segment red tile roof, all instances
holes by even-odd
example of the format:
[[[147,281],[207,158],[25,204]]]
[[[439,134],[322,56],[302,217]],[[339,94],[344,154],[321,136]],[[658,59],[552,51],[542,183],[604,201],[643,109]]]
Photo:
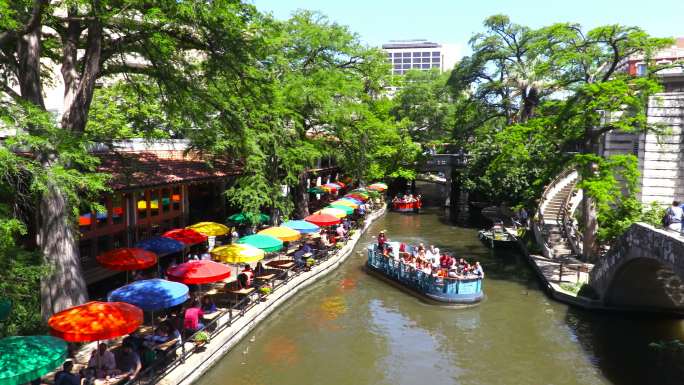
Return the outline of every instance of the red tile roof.
[[[200,160],[196,157],[185,156],[176,154],[170,155],[147,152],[111,152],[107,153],[97,154],[101,161],[97,171],[113,175],[108,184],[113,190],[123,190],[205,180],[221,178],[237,175],[241,172],[241,167],[236,163],[223,160],[210,163]]]

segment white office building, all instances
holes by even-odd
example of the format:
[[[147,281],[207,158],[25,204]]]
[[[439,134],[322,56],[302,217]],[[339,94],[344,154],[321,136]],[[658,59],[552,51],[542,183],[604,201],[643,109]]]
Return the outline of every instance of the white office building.
[[[382,44],[382,48],[387,54],[388,61],[392,64],[392,70],[394,75],[402,75],[410,69],[427,70],[437,68],[442,72],[449,71],[453,68],[458,59],[458,47],[454,45],[436,43],[421,39],[414,40],[393,40],[386,44]]]

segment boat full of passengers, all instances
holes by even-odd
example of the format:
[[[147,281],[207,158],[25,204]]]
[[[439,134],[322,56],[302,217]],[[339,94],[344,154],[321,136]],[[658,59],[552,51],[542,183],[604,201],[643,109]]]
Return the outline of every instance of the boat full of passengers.
[[[456,258],[451,255],[440,252],[438,248],[431,246],[427,248],[422,244],[416,245],[410,245],[400,242],[390,242],[382,231],[378,236],[378,241],[368,246],[368,256],[366,267],[368,271],[431,302],[457,307],[477,304],[484,299],[483,285],[484,275],[482,267],[479,262],[469,263],[463,258]]]

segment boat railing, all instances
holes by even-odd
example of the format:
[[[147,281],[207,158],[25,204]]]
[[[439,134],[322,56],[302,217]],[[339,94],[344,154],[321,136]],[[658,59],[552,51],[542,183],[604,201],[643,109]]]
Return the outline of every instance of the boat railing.
[[[480,277],[459,277],[439,276],[429,273],[424,272],[400,260],[385,256],[378,252],[377,245],[373,245],[368,248],[368,262],[371,267],[381,271],[386,275],[399,281],[428,293],[441,293],[447,296],[451,295],[468,294],[472,294],[481,292],[483,279]]]

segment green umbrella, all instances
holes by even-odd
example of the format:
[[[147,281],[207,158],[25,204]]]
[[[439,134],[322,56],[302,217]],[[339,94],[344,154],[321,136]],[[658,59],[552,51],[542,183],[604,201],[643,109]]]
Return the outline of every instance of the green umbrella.
[[[324,190],[319,187],[312,187],[314,188],[310,188],[306,191],[309,193],[318,194],[324,194],[325,192]]]
[[[230,222],[240,224],[251,223],[252,221],[248,218],[251,216],[245,213],[237,213],[239,214],[234,214],[227,218],[228,222]],[[270,218],[267,215],[263,214],[259,214],[258,216],[258,220],[260,223],[264,223],[268,222]]]
[[[274,252],[280,250],[283,246],[283,241],[275,237],[267,235],[257,234],[253,234],[255,235],[250,235],[240,238],[237,243],[242,244],[247,244],[253,246],[262,250],[265,252]]]
[[[5,319],[9,316],[12,306],[12,301],[8,299],[3,298],[1,299],[0,300],[0,321],[6,320]]]
[[[327,208],[333,208],[345,211],[346,214],[349,215],[353,214],[354,210],[352,207],[348,206],[331,204],[332,205],[327,206]]]
[[[65,341],[51,336],[13,336],[0,339],[0,385],[18,385],[32,381],[48,373],[63,363],[67,356],[67,346]]]

